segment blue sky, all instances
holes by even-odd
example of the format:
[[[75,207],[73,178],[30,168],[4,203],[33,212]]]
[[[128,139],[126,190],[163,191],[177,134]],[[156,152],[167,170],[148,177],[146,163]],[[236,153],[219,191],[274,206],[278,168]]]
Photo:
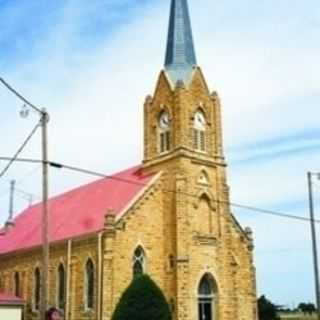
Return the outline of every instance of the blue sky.
[[[142,157],[142,107],[145,95],[153,93],[157,77],[163,65],[169,8],[169,0],[136,1],[132,0],[58,0],[54,1],[34,0],[0,0],[0,73],[36,104],[49,110],[51,119],[49,135],[51,159],[108,173],[116,171],[140,162]],[[211,90],[218,90],[223,106],[224,136],[232,201],[286,212],[303,216],[307,216],[306,170],[320,171],[320,61],[320,7],[317,0],[287,0],[235,1],[189,0],[198,61],[204,72]],[[277,302],[290,305],[303,300],[312,300],[314,294],[309,227],[306,223],[271,217],[238,209],[233,211],[244,226],[251,225],[255,235],[258,290]],[[0,87],[0,155],[12,155],[38,120],[32,113],[27,120],[19,118],[20,102]],[[18,188],[33,194],[36,200],[40,194],[40,167],[20,164],[14,166],[0,182],[0,223],[5,221],[8,208],[9,179],[17,179]],[[51,171],[51,195],[88,181],[93,178],[63,171]],[[39,137],[37,135],[22,156],[39,157]],[[22,194],[17,194],[15,208],[16,213],[29,204]],[[315,189],[317,216],[320,220],[320,181],[316,182]]]

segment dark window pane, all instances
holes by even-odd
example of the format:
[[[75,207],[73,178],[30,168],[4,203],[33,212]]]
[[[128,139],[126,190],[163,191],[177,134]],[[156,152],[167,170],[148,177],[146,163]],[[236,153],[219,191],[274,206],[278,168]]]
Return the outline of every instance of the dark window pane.
[[[198,305],[198,309],[199,311],[198,312],[199,316],[199,320],[203,320],[203,307],[202,303],[199,303]]]
[[[21,292],[20,291],[20,279],[19,274],[20,273],[16,272],[14,278],[14,289],[15,287],[14,293],[15,291],[15,296],[20,297]]]
[[[204,306],[204,310],[205,320],[212,320],[212,312],[211,303],[205,303]]]
[[[200,147],[201,151],[205,151],[205,133],[204,131],[200,131]]]
[[[170,133],[168,130],[166,133],[166,151],[169,151],[170,149]]]
[[[89,309],[92,309],[94,304],[94,269],[93,262],[90,260],[89,259],[86,265],[86,303],[87,305],[85,306]]]
[[[206,278],[208,277],[206,277],[202,279],[200,285],[199,290],[199,294],[203,296],[207,295],[211,295],[212,293],[212,289],[211,282]]]
[[[136,261],[134,264],[133,269],[133,275],[135,276],[143,274],[143,267],[140,261]]]
[[[194,138],[193,142],[195,150],[196,149],[198,149],[198,130],[196,129],[194,129],[194,133],[193,138]]]
[[[40,306],[40,270],[37,268],[35,271],[34,278],[35,276],[34,282],[35,280],[34,287],[34,306],[35,310],[39,310]]]
[[[60,309],[64,309],[65,305],[65,294],[66,286],[65,275],[65,271],[63,265],[60,265],[58,269],[58,277],[59,277],[58,281],[59,285],[58,290],[58,306]]]
[[[165,151],[165,142],[164,133],[161,133],[160,136],[160,151],[161,153]]]

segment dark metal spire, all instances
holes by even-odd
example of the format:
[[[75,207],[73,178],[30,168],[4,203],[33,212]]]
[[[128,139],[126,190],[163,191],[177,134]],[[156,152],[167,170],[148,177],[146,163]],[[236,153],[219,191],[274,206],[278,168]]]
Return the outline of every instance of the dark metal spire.
[[[187,0],[171,0],[171,6],[169,26],[166,55],[165,64],[165,68],[171,80],[175,85],[177,81],[182,80],[185,84],[189,81],[193,68],[197,64],[192,34],[192,31],[189,13]]]

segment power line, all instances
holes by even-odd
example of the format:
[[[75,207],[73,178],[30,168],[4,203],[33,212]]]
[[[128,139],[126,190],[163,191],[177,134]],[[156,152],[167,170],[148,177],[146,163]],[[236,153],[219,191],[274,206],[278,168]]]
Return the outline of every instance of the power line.
[[[270,210],[242,204],[214,199],[213,201],[217,203],[224,204],[239,208],[257,212],[270,215],[277,216],[284,218],[288,218],[303,221],[310,221],[310,219],[306,217],[303,217],[286,213]],[[58,163],[50,162],[48,163],[53,167],[66,169],[83,173],[97,176],[110,179],[115,180],[126,183],[133,184],[141,186],[147,186],[147,184],[134,181],[114,176],[106,175],[98,172],[77,167],[62,164]],[[181,191],[171,190],[162,190],[165,192],[180,194],[195,198],[198,198],[198,196],[193,194]],[[316,220],[317,223],[320,223],[320,220]]]
[[[304,221],[308,221],[309,223],[310,219],[309,218],[295,215],[285,213],[261,208],[245,205],[229,202],[229,203],[231,206],[236,207],[247,210],[275,216],[278,216],[283,218],[287,218]],[[318,223],[320,223],[320,220],[314,220]]]
[[[28,105],[33,109],[39,113],[43,115],[44,113],[44,111],[34,105],[19,93],[2,78],[0,76],[0,82],[10,91],[17,97],[21,100],[26,104]]]
[[[42,164],[43,162],[42,160],[26,158],[17,158],[13,160],[16,162],[29,163],[38,164]],[[14,158],[10,157],[0,157],[0,161],[10,161]]]
[[[37,167],[32,169],[32,170],[29,171],[18,180],[14,180],[16,181],[16,185],[20,185],[22,184],[23,186],[23,182],[28,178],[34,174],[41,169],[41,166],[37,166]],[[11,180],[9,179],[4,180],[9,184],[12,179]],[[2,194],[2,192],[1,191],[0,194],[0,198]],[[7,189],[3,189],[4,192]],[[18,161],[17,159],[16,161]],[[6,192],[8,192],[7,190]]]
[[[23,182],[28,178],[34,174],[41,169],[41,166],[36,166],[36,167],[29,171],[18,180],[17,179],[16,183],[21,185],[22,183]]]
[[[25,200],[27,196],[29,200],[30,197],[34,198],[39,199],[40,199],[42,198],[38,195],[28,192],[25,191],[19,188],[15,188],[15,191],[19,193],[24,196]]]
[[[13,157],[9,162],[6,167],[2,170],[0,174],[0,178],[2,178],[9,169],[14,162],[15,162],[19,155],[23,150],[31,139],[37,130],[40,125],[40,123],[38,123],[34,128],[26,139],[17,151]]]
[[[56,162],[47,161],[49,166],[59,169],[65,169],[86,174],[102,178],[105,178],[122,182],[124,183],[136,185],[146,187],[148,184],[127,179],[114,176],[108,175],[95,171],[73,166],[68,165]],[[270,210],[253,206],[246,205],[237,203],[213,199],[212,201],[222,204],[229,205],[233,207],[239,208],[254,212],[258,212],[262,214],[270,215],[279,217],[283,218],[292,219],[300,221],[309,222],[310,220],[309,218],[282,212]],[[198,198],[198,196],[193,194],[181,191],[163,189],[162,191],[175,194],[180,194],[185,195],[189,197]],[[16,159],[16,161],[24,162],[37,163],[42,163],[41,160],[21,158],[20,159]],[[5,157],[0,157],[0,161],[4,160],[8,161],[11,158]],[[320,220],[315,220],[316,223],[320,223]]]

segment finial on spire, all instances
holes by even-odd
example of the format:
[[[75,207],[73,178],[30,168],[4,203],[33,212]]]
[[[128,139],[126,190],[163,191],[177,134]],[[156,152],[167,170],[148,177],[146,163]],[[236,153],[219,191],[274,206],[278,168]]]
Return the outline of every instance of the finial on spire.
[[[187,0],[171,0],[171,6],[168,35],[166,56],[165,61],[165,69],[169,75],[171,81],[175,84],[178,80],[182,80],[183,82],[188,83],[190,79],[193,68],[197,64],[193,40],[191,24],[189,13]]]

